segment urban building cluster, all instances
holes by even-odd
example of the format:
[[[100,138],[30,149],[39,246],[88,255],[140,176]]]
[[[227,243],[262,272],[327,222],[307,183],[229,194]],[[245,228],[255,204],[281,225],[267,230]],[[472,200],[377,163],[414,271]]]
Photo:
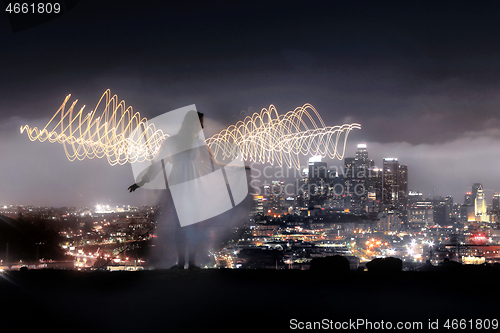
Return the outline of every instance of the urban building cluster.
[[[44,250],[48,245],[47,236],[40,235],[40,240],[36,242],[37,246],[29,247],[27,251],[21,252],[15,243],[16,239],[0,242],[0,268],[4,270],[9,269],[18,269],[22,267],[35,268],[84,269],[91,268],[101,268],[111,270],[139,270],[144,268],[145,258],[139,255],[145,252],[141,251],[146,241],[154,237],[154,231],[157,221],[158,207],[148,206],[140,207],[97,205],[91,208],[63,207],[58,208],[16,205],[0,206],[0,214],[11,220],[11,228],[16,229],[23,225],[28,226],[40,224],[57,232],[57,247],[62,251],[58,259],[43,257]]]
[[[500,193],[494,193],[491,204],[487,203],[484,186],[479,183],[471,184],[471,188],[458,203],[450,196],[425,197],[422,193],[409,190],[408,174],[412,170],[395,157],[384,158],[380,168],[369,158],[366,144],[359,144],[354,157],[345,157],[342,168],[330,167],[319,157],[312,157],[298,176],[291,179],[267,179],[258,186],[257,193],[252,194],[253,208],[249,216],[234,229],[232,239],[216,248],[207,249],[211,259],[203,267],[237,268],[308,269],[313,258],[339,255],[348,259],[352,269],[364,269],[364,264],[376,258],[391,257],[400,258],[407,269],[415,269],[421,265],[439,265],[452,261],[467,264],[498,265],[500,261]],[[65,255],[66,260],[42,257],[47,240],[38,240],[28,250],[31,260],[20,259],[13,243],[0,238],[1,269],[38,268],[51,267],[60,268],[126,270],[139,270],[149,267],[145,249],[155,236],[155,228],[161,219],[161,207],[141,207],[97,205],[91,208],[60,208],[11,206],[0,206],[0,215],[15,227],[25,222],[34,223],[42,222],[58,232],[58,247]]]
[[[357,263],[362,269],[363,263],[379,257],[399,257],[411,268],[425,263],[437,265],[447,261],[457,261],[465,264],[498,263],[500,259],[500,232],[498,224],[500,194],[495,192],[491,205],[487,205],[483,184],[474,183],[462,202],[455,202],[451,196],[424,197],[422,193],[409,190],[408,178],[409,168],[395,157],[384,158],[381,168],[376,166],[374,160],[368,158],[367,144],[359,144],[354,157],[345,157],[343,168],[330,167],[319,157],[310,158],[308,168],[303,170],[301,176],[292,180],[274,179],[266,180],[259,188],[254,198],[254,210],[246,238],[222,251],[219,260],[219,265],[223,267],[255,267],[259,257],[266,258],[274,252],[274,262],[259,266],[306,267],[313,258],[338,254],[349,258],[352,264]]]

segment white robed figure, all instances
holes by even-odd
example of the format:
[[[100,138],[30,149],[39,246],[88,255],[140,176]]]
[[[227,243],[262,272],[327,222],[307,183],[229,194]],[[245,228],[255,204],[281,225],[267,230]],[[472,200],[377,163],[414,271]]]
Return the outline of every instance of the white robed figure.
[[[159,189],[166,189],[165,210],[168,219],[175,219],[176,231],[176,240],[179,259],[176,268],[184,268],[184,253],[186,245],[186,233],[197,233],[195,224],[205,221],[230,209],[245,199],[248,193],[245,168],[243,161],[239,158],[232,161],[228,164],[219,163],[205,141],[203,133],[203,113],[184,108],[167,113],[170,117],[169,125],[172,125],[171,119],[183,119],[177,134],[168,137],[163,141],[152,162],[146,167],[133,164],[134,174],[137,182],[129,187],[130,193],[140,187]],[[194,250],[190,248],[189,261],[189,267],[194,268]],[[159,119],[154,119],[156,127],[160,123]]]

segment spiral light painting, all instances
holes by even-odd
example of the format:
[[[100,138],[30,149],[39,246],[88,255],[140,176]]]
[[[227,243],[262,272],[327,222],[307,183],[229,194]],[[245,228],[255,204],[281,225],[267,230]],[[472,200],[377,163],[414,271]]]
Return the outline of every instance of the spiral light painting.
[[[69,94],[58,110],[42,130],[26,125],[20,128],[22,134],[26,132],[31,141],[45,141],[62,143],[69,161],[106,157],[110,165],[148,161],[153,159],[164,139],[173,133],[165,133],[139,114],[134,112],[132,107],[126,107],[124,100],[119,103],[116,95],[112,96],[110,90],[106,90],[93,110],[84,114],[85,105],[77,113],[75,110],[76,100],[67,108]],[[337,126],[326,126],[317,110],[311,104],[306,104],[280,116],[274,105],[239,121],[206,140],[215,155],[224,158],[233,159],[239,156],[247,161],[275,164],[288,167],[300,168],[300,156],[318,156],[343,159],[347,140],[350,130],[362,128],[356,123]]]

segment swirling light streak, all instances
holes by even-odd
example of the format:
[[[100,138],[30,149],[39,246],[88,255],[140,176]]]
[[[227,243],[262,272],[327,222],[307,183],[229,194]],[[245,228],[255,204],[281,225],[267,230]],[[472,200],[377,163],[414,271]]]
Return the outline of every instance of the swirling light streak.
[[[116,95],[111,96],[110,90],[106,90],[93,110],[84,116],[85,105],[74,115],[74,108],[78,100],[75,100],[66,111],[66,105],[71,95],[67,96],[58,110],[44,128],[39,131],[37,127],[31,128],[27,125],[21,127],[21,133],[26,132],[30,140],[43,142],[47,140],[52,143],[57,142],[63,144],[67,156],[70,161],[106,157],[111,165],[139,162],[153,159],[153,155],[159,148],[162,141],[167,135],[150,123],[144,126],[148,121],[137,112],[135,114],[132,107],[126,108],[124,101],[119,102]],[[96,117],[101,106],[105,105],[100,116]],[[56,117],[60,114],[60,119],[58,123]]]
[[[69,94],[62,105],[43,129],[31,128],[27,125],[21,127],[21,133],[26,132],[30,140],[57,142],[62,143],[69,161],[106,157],[111,165],[148,161],[153,159],[162,142],[169,134],[163,132],[145,118],[134,112],[132,107],[125,108],[125,101],[118,102],[118,98],[107,90],[102,96],[93,111],[84,115],[84,106],[73,116],[76,99],[66,111]],[[300,168],[299,157],[320,155],[324,157],[343,159],[348,135],[351,130],[361,128],[359,124],[346,124],[339,126],[326,126],[316,109],[309,103],[283,115],[279,115],[274,105],[240,121],[206,140],[215,155],[221,154],[222,158],[234,159],[240,154],[244,160]],[[104,108],[99,117],[95,118],[102,103]],[[56,123],[57,114],[60,114],[60,120]],[[53,128],[49,129],[54,122]]]
[[[311,104],[306,104],[283,115],[279,115],[274,105],[240,121],[208,139],[207,142],[215,154],[222,154],[223,158],[235,159],[240,153],[245,160],[272,164],[276,163],[280,166],[300,168],[300,155],[311,156],[320,155],[324,157],[343,159],[348,135],[351,130],[361,128],[359,124],[346,124],[339,126],[326,126],[316,109]]]

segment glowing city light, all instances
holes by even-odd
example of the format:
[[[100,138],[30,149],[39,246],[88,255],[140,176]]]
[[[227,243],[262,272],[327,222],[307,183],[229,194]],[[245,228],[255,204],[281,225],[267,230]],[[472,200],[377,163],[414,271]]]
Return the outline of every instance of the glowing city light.
[[[26,132],[31,141],[44,141],[62,143],[69,161],[106,157],[111,165],[148,161],[153,159],[163,140],[169,136],[145,118],[141,118],[140,113],[134,113],[132,107],[126,108],[124,101],[119,102],[116,95],[111,96],[110,90],[106,90],[92,112],[84,114],[85,105],[77,112],[75,111],[76,99],[67,110],[66,105],[71,95],[67,96],[58,110],[42,130],[26,125],[20,128],[21,133]],[[226,158],[234,159],[240,156],[243,160],[300,168],[299,156],[312,156],[320,160],[325,157],[343,159],[347,138],[350,131],[361,128],[359,124],[346,124],[339,126],[326,126],[315,108],[310,103],[280,116],[274,105],[244,119],[206,140],[208,145],[216,155]],[[56,119],[60,114],[60,120]]]
[[[472,243],[475,244],[485,244],[488,242],[488,238],[487,233],[483,232],[474,232],[471,238]]]

